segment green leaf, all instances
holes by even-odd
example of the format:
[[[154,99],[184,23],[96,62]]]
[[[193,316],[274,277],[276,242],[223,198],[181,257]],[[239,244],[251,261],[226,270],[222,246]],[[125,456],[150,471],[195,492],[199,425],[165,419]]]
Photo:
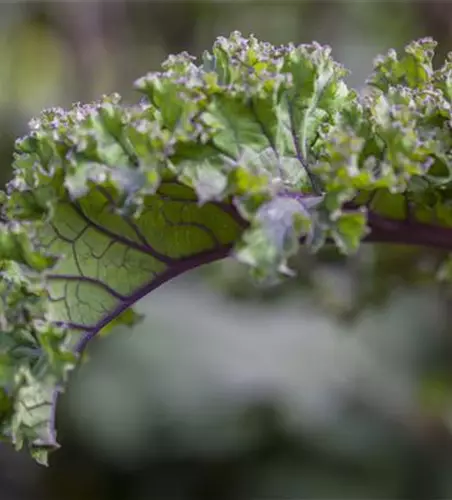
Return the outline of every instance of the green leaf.
[[[309,232],[311,223],[308,207],[304,205],[302,201],[292,198],[275,198],[275,199],[268,203],[261,206],[249,231],[245,235],[242,243],[236,248],[236,256],[238,260],[251,266],[255,271],[255,275],[258,279],[273,282],[277,281],[281,274],[292,274],[287,265],[287,259],[298,252],[300,238]]]
[[[41,463],[46,463],[47,450],[57,446],[53,421],[54,392],[67,382],[68,373],[75,367],[76,357],[67,344],[68,336],[64,330],[51,325],[47,319],[47,311],[48,299],[40,276],[17,263],[3,261],[1,273],[0,290],[0,382],[2,389],[0,423],[2,438],[12,442],[17,450],[25,446],[31,449]],[[8,229],[3,227],[3,235],[8,234]]]
[[[391,49],[385,57],[380,56],[375,60],[374,65],[375,71],[368,81],[369,84],[385,92],[387,92],[391,86],[401,85],[415,89],[421,89],[430,82],[433,74],[433,67],[432,63],[435,49],[437,44],[432,38],[428,37],[409,43],[405,49],[405,54],[399,58],[395,50]]]
[[[2,436],[19,447],[26,446],[38,460],[45,463],[47,451],[57,446],[53,418],[55,395],[66,387],[69,372],[77,365],[89,340],[120,322],[132,325],[139,319],[131,307],[141,298],[165,282],[193,268],[231,255],[250,266],[254,277],[271,282],[291,273],[289,263],[303,241],[312,252],[331,242],[344,254],[354,253],[365,239],[426,244],[451,248],[452,201],[451,58],[438,71],[432,69],[434,42],[427,38],[410,44],[400,58],[394,51],[377,60],[367,95],[362,96],[345,85],[346,70],[331,57],[331,49],[317,44],[276,46],[236,33],[216,39],[211,53],[205,52],[200,64],[187,53],[169,56],[160,70],[143,76],[134,85],[143,96],[137,104],[125,105],[117,94],[66,110],[52,107],[30,122],[30,132],[16,143],[13,178],[1,198],[4,227],[0,234],[1,278],[0,282],[1,314],[0,410],[2,417]]]
[[[144,319],[144,315],[138,313],[132,308],[128,308],[117,316],[109,323],[100,330],[99,335],[104,336],[110,333],[118,326],[124,325],[130,328],[135,326],[141,323]]]
[[[356,252],[358,249],[362,239],[367,233],[367,223],[366,214],[362,211],[358,212],[350,213],[342,213],[336,223],[334,230],[332,231],[332,235],[339,249],[345,254],[350,254]]]

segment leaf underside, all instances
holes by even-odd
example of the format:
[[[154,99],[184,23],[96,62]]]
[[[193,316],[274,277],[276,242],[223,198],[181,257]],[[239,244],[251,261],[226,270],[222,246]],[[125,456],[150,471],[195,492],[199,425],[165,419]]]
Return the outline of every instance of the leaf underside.
[[[161,70],[142,77],[134,85],[143,96],[137,105],[125,105],[116,94],[87,105],[76,104],[69,110],[51,108],[30,123],[30,132],[16,143],[13,179],[2,196],[1,269],[1,316],[0,410],[3,438],[19,448],[26,446],[40,463],[46,463],[48,451],[57,447],[54,418],[55,398],[62,391],[90,339],[121,321],[129,325],[141,319],[130,308],[136,301],[170,279],[190,269],[232,255],[250,266],[256,279],[273,282],[291,273],[288,262],[303,242],[314,252],[332,242],[346,255],[355,252],[363,241],[430,245],[452,250],[451,142],[452,61],[448,59],[438,71],[431,66],[435,44],[430,38],[411,43],[400,57],[393,51],[377,59],[367,92],[362,96],[345,85],[346,70],[331,58],[330,49],[317,44],[275,47],[234,31],[229,38],[220,37],[199,64],[186,53],[168,57]],[[448,278],[452,266],[446,262],[441,276]]]

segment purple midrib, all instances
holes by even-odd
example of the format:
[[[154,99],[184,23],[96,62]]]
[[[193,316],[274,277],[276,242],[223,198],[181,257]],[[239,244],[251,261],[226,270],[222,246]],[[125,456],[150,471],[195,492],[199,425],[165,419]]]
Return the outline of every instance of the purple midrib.
[[[187,258],[180,259],[173,263],[164,271],[156,276],[148,283],[139,288],[132,294],[126,297],[121,297],[120,303],[100,320],[97,324],[90,327],[75,324],[66,326],[82,330],[84,334],[74,348],[77,353],[82,354],[89,343],[101,329],[142,298],[168,281],[190,270],[228,257],[233,249],[234,242],[226,245],[218,246],[214,249],[202,252]],[[433,247],[452,250],[452,229],[423,223],[389,219],[368,211],[368,226],[370,230],[362,242],[377,243],[387,243]],[[61,389],[56,387],[53,397],[50,427],[51,445],[57,443],[56,436],[55,417],[58,395]],[[231,205],[226,210],[240,226],[245,229],[249,224],[240,217],[235,207]],[[281,196],[289,196],[306,201],[306,197],[286,193]],[[299,242],[303,245],[304,236]],[[350,205],[350,209],[357,208]]]
[[[158,274],[149,282],[138,288],[128,296],[119,294],[100,281],[79,276],[66,277],[72,279],[89,280],[103,287],[119,300],[119,304],[94,325],[87,325],[75,323],[59,323],[71,328],[85,331],[85,334],[76,347],[77,352],[82,352],[88,343],[98,332],[119,315],[142,298],[168,281],[190,270],[228,257],[235,243],[223,245],[217,245],[213,249],[201,252],[192,256],[173,260],[164,271]],[[364,237],[363,242],[374,243],[389,243],[433,247],[452,250],[452,229],[418,222],[411,222],[404,220],[389,219],[369,211],[368,218],[369,233]],[[246,227],[247,223],[240,217],[235,208],[231,205],[228,210],[229,214],[234,216],[234,220],[241,223],[242,227]],[[308,196],[297,196],[290,192],[280,195],[295,198],[302,202],[307,200]],[[64,279],[64,276],[56,276],[50,275],[48,279]],[[303,245],[304,236],[299,243]]]

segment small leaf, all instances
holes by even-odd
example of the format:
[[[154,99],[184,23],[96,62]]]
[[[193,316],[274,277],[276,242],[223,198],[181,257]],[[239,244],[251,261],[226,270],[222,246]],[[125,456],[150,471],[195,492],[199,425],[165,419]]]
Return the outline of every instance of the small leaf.
[[[332,231],[332,235],[340,251],[345,254],[351,254],[357,251],[363,238],[367,233],[367,222],[365,213],[361,211],[362,212],[348,213],[342,213],[338,220],[336,222],[335,227]]]

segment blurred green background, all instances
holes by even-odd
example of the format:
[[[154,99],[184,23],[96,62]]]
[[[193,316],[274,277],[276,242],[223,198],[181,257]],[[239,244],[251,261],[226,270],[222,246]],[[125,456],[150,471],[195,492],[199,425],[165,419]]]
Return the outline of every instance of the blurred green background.
[[[59,435],[63,448],[52,456],[49,470],[35,465],[27,455],[0,447],[0,500],[167,500],[225,500],[386,498],[419,500],[452,497],[452,301],[449,287],[434,281],[441,251],[383,246],[364,249],[352,259],[344,259],[330,249],[315,257],[302,251],[292,264],[300,272],[297,278],[270,289],[258,289],[248,278],[246,268],[228,260],[196,271],[162,287],[137,306],[147,319],[133,329],[118,329],[90,345],[90,360],[72,377],[71,386],[58,407]],[[0,149],[2,185],[9,179],[14,139],[26,131],[28,121],[44,107],[89,100],[117,90],[128,100],[137,100],[131,83],[147,71],[157,69],[167,54],[186,50],[197,55],[211,46],[215,38],[237,29],[274,43],[318,41],[332,45],[334,57],[351,69],[349,84],[361,89],[375,56],[392,47],[400,49],[412,39],[429,35],[439,41],[438,62],[452,47],[452,3],[432,1],[243,1],[218,2],[93,0],[60,2],[16,1],[0,3]]]

